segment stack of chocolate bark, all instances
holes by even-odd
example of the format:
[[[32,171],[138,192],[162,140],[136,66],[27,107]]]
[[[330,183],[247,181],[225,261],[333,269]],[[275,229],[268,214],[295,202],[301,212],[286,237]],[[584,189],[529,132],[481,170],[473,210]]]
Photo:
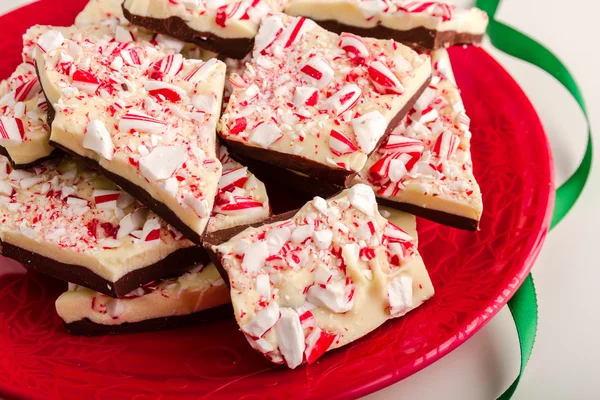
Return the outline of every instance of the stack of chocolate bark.
[[[80,334],[116,333],[178,326],[233,313],[249,344],[273,362],[293,368],[368,334],[387,320],[405,315],[432,296],[434,290],[419,252],[414,214],[461,229],[477,230],[483,204],[471,163],[469,124],[445,46],[480,43],[488,20],[480,9],[460,10],[445,2],[366,0],[264,0],[244,1],[92,0],[71,27],[33,26],[24,36],[23,64],[0,87],[0,235],[3,255],[70,283],[55,305],[69,332]]]

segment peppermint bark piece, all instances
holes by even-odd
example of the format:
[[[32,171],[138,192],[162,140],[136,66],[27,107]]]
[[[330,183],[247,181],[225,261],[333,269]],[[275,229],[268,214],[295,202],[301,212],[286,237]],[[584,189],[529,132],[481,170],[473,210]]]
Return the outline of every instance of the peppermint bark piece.
[[[432,53],[434,75],[431,83],[405,119],[397,126],[384,144],[370,158],[367,164],[355,181],[370,184],[377,194],[380,203],[444,224],[467,230],[477,230],[483,207],[481,191],[474,175],[470,147],[470,120],[466,113],[452,70],[448,52],[442,49]]]
[[[41,86],[35,73],[35,69],[32,64],[24,63],[17,67],[16,71],[7,80],[0,82],[0,154],[6,156],[14,168],[28,168],[39,164],[52,156],[55,150],[48,144],[49,130],[46,120],[47,107],[46,100],[42,93]]]
[[[214,232],[232,228],[232,227],[252,224],[267,219],[271,214],[269,201],[265,185],[254,176],[248,169],[231,158],[225,146],[221,146],[219,150],[220,160],[223,167],[223,173],[219,181],[217,194],[211,218],[208,223],[207,232]]]
[[[374,193],[368,186],[358,184],[329,200],[317,197],[292,216],[273,223],[245,230],[223,243],[205,244],[228,276],[236,320],[253,348],[264,354],[270,361],[294,368],[303,363],[312,363],[327,351],[346,345],[371,332],[389,319],[400,317],[420,305],[433,295],[433,287],[416,246],[415,218],[398,212],[390,212],[388,221],[378,211]]]
[[[224,0],[211,1],[205,0],[180,1],[158,0],[126,0],[123,4],[123,12],[125,16],[131,23],[160,33],[165,34],[186,42],[194,43],[208,50],[213,51],[228,57],[241,59],[251,50],[253,41],[257,33],[260,22],[268,13],[282,11],[287,0],[244,0],[240,1]]]
[[[187,60],[178,54],[167,54],[148,42],[134,42],[125,37],[117,39],[115,34],[99,38],[64,39],[43,50],[39,45],[36,60],[41,84],[55,114],[50,140],[51,144],[85,159],[90,167],[97,169],[151,209],[195,243],[199,243],[209,218],[221,173],[221,165],[216,155],[215,127],[219,116],[224,83],[225,65],[216,59],[207,61]]]
[[[232,74],[230,81],[234,89],[227,107],[219,123],[219,133],[235,153],[303,173],[312,178],[319,179],[346,187],[355,174],[362,169],[369,155],[408,111],[430,79],[431,67],[428,56],[422,56],[397,42],[363,38],[347,34],[339,36],[320,28],[311,20],[274,14],[265,19],[257,36],[252,59],[243,75]]]
[[[0,155],[0,237],[3,255],[56,278],[83,285],[110,296],[123,296],[143,284],[170,274],[188,269],[205,259],[205,253],[166,224],[127,194],[99,175],[68,159],[57,162],[48,162],[39,167],[26,170],[13,170],[6,157]]]
[[[58,315],[63,319],[66,328],[70,333],[80,335],[92,335],[115,334],[173,328],[229,316],[231,312],[229,290],[213,264],[199,265],[177,277],[150,282],[134,290],[121,298],[114,298],[79,285],[69,284],[69,290],[58,297],[55,304]]]
[[[286,14],[311,18],[326,29],[335,32],[350,32],[361,36],[395,40],[412,47],[424,50],[432,50],[458,44],[478,44],[482,41],[488,22],[488,15],[478,8],[457,9],[456,5],[447,1],[376,0],[290,0],[285,10]]]

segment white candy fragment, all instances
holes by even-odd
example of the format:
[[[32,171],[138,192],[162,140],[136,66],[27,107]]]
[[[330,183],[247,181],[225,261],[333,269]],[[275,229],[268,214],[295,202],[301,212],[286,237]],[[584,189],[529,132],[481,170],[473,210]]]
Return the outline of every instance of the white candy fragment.
[[[241,266],[244,271],[252,274],[256,274],[261,270],[265,263],[266,259],[269,255],[269,250],[267,244],[264,242],[259,242],[249,245],[244,254],[244,258]]]
[[[291,241],[295,244],[302,244],[313,235],[314,227],[311,223],[306,225],[299,226],[294,229],[291,235]]]
[[[313,234],[313,239],[316,245],[319,249],[328,249],[331,245],[333,235],[331,230],[323,230],[319,231],[315,231]]]
[[[124,301],[114,298],[107,301],[106,306],[106,310],[109,316],[115,319],[119,317],[123,314],[125,310],[125,306]]]
[[[115,29],[115,40],[118,42],[122,43],[126,43],[134,41],[134,38],[132,34],[129,30],[122,26],[118,25]]]
[[[83,147],[91,150],[102,156],[107,160],[112,160],[114,153],[114,146],[110,134],[104,125],[101,120],[92,120],[87,126],[83,141]]]
[[[307,86],[299,86],[295,88],[293,100],[294,105],[299,108],[306,106],[315,106],[318,102],[319,96],[319,92],[315,87]]]
[[[140,158],[139,163],[141,173],[148,181],[152,182],[169,178],[187,161],[188,154],[185,146],[162,146],[154,148],[150,154]]]
[[[284,28],[282,18],[279,16],[274,15],[268,17],[264,19],[256,36],[255,41],[253,53],[253,57],[257,58],[260,54],[272,44],[283,29]]]
[[[270,299],[271,294],[270,279],[268,274],[261,274],[256,277],[256,289],[259,294],[263,297],[267,299]]]
[[[291,235],[290,229],[285,228],[273,228],[266,234],[265,239],[269,252],[269,255],[273,255],[278,254],[289,239]]]
[[[158,218],[152,218],[147,220],[144,225],[142,230],[142,234],[141,238],[144,243],[149,244],[156,244],[160,242],[161,230],[161,226]]]
[[[186,204],[193,208],[196,213],[202,218],[207,218],[210,214],[210,208],[207,200],[202,198],[198,198],[189,192],[185,197],[184,200]]]
[[[155,38],[155,39],[159,47],[165,49],[169,49],[175,51],[176,53],[180,53],[184,47],[185,43],[179,40],[173,38],[169,36],[158,33]]]
[[[143,208],[139,208],[132,212],[127,215],[120,221],[119,226],[119,230],[117,234],[117,239],[121,239],[127,236],[134,231],[142,229],[146,220],[147,211]]]
[[[305,346],[304,333],[298,314],[294,309],[285,307],[280,309],[281,316],[276,325],[279,349],[283,356],[288,367],[294,369],[302,363]]]
[[[375,214],[377,209],[377,205],[375,195],[371,187],[367,185],[363,184],[357,184],[351,188],[348,194],[348,198],[352,206],[363,212],[369,216],[373,217]]]
[[[412,298],[412,277],[408,275],[401,275],[388,283],[388,298],[390,306],[390,314],[393,316],[397,316],[406,312],[413,307]]]
[[[307,300],[316,305],[321,307],[325,307],[335,313],[344,313],[352,309],[353,305],[353,295],[350,299],[350,293],[346,293],[346,284],[342,281],[337,281],[328,284],[324,287],[317,285],[311,286],[307,293]]]
[[[213,73],[220,63],[216,58],[212,58],[205,63],[193,70],[183,78],[186,81],[193,82],[191,83],[204,82],[208,80],[208,79]]]
[[[39,38],[37,43],[40,49],[45,53],[54,49],[60,46],[64,43],[64,37],[60,31],[51,30],[46,32],[41,36]]]
[[[387,126],[387,122],[384,116],[378,111],[372,111],[352,120],[352,126],[357,139],[358,145],[362,152],[368,154],[372,152],[381,138],[385,133]]]
[[[280,317],[280,310],[279,305],[275,302],[271,302],[267,307],[257,312],[253,319],[242,327],[242,330],[253,338],[261,338],[267,331],[273,327]]]
[[[264,148],[268,148],[271,144],[278,140],[283,136],[280,128],[276,125],[272,123],[262,123],[254,129],[254,131],[250,138],[251,142],[260,146]]]

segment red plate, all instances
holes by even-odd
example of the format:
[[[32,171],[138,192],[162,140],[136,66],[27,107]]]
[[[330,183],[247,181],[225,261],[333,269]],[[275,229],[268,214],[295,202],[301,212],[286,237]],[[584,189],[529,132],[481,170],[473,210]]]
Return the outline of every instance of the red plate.
[[[0,396],[46,399],[101,399],[226,398],[252,399],[295,398],[335,398],[363,396],[411,375],[447,354],[479,330],[509,299],[528,273],[541,247],[549,225],[553,200],[553,167],[548,143],[537,115],[522,91],[505,70],[482,49],[456,47],[450,51],[457,79],[472,122],[474,167],[484,195],[484,213],[479,233],[470,233],[437,225],[423,220],[419,221],[420,248],[437,290],[436,295],[422,307],[400,320],[390,322],[358,342],[327,354],[316,364],[291,371],[271,364],[251,349],[232,320],[172,331],[100,338],[81,338],[68,335],[54,311],[54,300],[66,285],[40,275],[29,273],[13,262],[0,258]],[[19,62],[22,33],[34,23],[69,25],[85,2],[81,0],[44,0],[0,17],[3,34],[0,51],[3,56],[0,77],[7,77]]]

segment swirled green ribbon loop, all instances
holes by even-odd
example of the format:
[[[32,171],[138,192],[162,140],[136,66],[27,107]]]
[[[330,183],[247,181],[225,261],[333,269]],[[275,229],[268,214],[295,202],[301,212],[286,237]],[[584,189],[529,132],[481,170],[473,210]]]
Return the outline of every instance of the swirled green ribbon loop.
[[[592,163],[592,141],[591,128],[586,107],[580,90],[573,77],[563,63],[551,52],[541,44],[518,31],[496,20],[495,15],[501,0],[477,0],[476,5],[488,13],[490,20],[488,28],[488,34],[492,44],[501,51],[537,66],[549,73],[554,77],[568,90],[578,103],[586,119],[588,127],[588,141],[585,154],[581,163],[573,175],[562,185],[556,190],[555,207],[550,228],[554,228],[569,212],[582,192],[589,175]],[[508,389],[500,396],[498,400],[507,400],[512,397],[519,383],[532,351],[534,344],[537,327],[538,315],[538,308],[534,284],[530,274],[508,304],[516,326],[521,349],[521,366],[518,376]]]

